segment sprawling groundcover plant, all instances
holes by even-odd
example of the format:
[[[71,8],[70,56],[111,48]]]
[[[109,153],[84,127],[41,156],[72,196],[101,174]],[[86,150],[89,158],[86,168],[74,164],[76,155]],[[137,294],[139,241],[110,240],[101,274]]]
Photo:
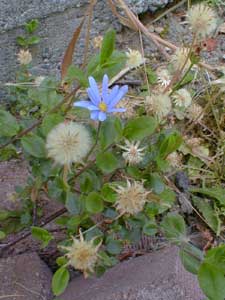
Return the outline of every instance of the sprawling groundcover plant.
[[[114,265],[127,254],[125,250],[127,246],[139,242],[143,235],[152,237],[161,241],[163,233],[173,243],[179,246],[182,261],[187,270],[197,275],[201,286],[209,300],[224,300],[224,277],[225,273],[224,258],[225,250],[224,245],[213,248],[205,254],[190,242],[184,219],[180,214],[169,212],[175,201],[177,191],[167,175],[180,167],[182,153],[194,153],[195,162],[205,163],[206,150],[196,138],[189,139],[184,151],[182,137],[171,118],[181,120],[195,120],[204,114],[201,105],[192,102],[192,95],[186,88],[186,84],[194,80],[199,59],[191,48],[179,47],[172,56],[169,67],[160,69],[155,72],[149,68],[145,59],[139,51],[130,49],[127,53],[115,50],[115,31],[109,30],[102,39],[97,39],[102,43],[100,51],[90,59],[86,67],[81,69],[70,63],[68,68],[68,56],[64,60],[62,81],[46,76],[33,76],[30,70],[32,59],[27,42],[20,37],[20,42],[26,47],[17,54],[20,65],[16,83],[9,83],[9,112],[3,106],[0,112],[1,136],[1,158],[6,159],[23,155],[29,165],[30,174],[26,187],[18,187],[12,197],[21,199],[22,205],[20,211],[0,211],[1,229],[0,238],[14,231],[29,229],[28,233],[42,242],[41,247],[46,247],[56,237],[54,233],[42,227],[54,220],[63,236],[58,244],[57,270],[53,277],[52,288],[55,295],[60,295],[68,284],[71,268],[81,272],[87,277],[94,274],[101,275],[108,268]],[[202,4],[190,9],[187,16],[196,43],[215,29],[215,16],[211,9]],[[193,198],[205,218],[210,215],[209,227],[219,236],[222,231],[220,215],[224,214],[224,199],[219,187],[215,190],[197,189],[193,192],[207,195],[217,200],[215,206],[218,213],[216,221],[209,203],[205,207],[198,196]],[[142,100],[126,85],[115,85],[116,81],[127,72],[138,68],[148,75],[150,89],[143,84],[140,93]],[[60,202],[63,207],[56,212],[49,212],[47,219],[43,216],[40,200],[44,193],[52,201]],[[210,21],[205,14],[201,15],[200,23],[196,22],[199,12],[204,12],[209,15]]]

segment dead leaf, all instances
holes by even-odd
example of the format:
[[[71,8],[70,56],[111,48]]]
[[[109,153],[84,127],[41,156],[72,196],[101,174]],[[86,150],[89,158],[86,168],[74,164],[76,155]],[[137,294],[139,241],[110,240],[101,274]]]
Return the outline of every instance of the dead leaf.
[[[69,67],[72,63],[73,55],[76,43],[80,34],[85,18],[83,18],[80,24],[77,29],[76,29],[70,42],[67,48],[62,62],[61,69],[61,79],[62,81],[65,77],[67,73],[67,71]]]

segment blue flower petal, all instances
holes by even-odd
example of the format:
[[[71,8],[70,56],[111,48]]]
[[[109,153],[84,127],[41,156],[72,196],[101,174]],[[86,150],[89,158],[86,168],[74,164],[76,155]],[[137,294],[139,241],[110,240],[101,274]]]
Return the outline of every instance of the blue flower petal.
[[[101,111],[100,110],[98,117],[99,121],[105,121],[107,117],[106,113]]]
[[[110,101],[109,106],[111,108],[115,107],[117,104],[123,97],[127,92],[128,90],[128,86],[126,85],[124,86],[122,86],[119,90],[116,96]]]
[[[111,113],[116,112],[121,112],[122,113],[126,111],[126,108],[109,108],[107,112]]]
[[[107,75],[105,74],[103,78],[102,85],[102,97],[104,102],[107,103],[108,101],[108,95],[109,97],[108,92],[108,82],[109,80]]]
[[[118,92],[119,88],[119,86],[117,85],[113,87],[108,97],[107,103],[106,101],[105,101],[107,105],[115,98]]]
[[[91,101],[78,101],[74,103],[74,106],[77,107],[81,107],[86,108],[90,110],[98,110],[98,107],[94,106],[96,105],[93,105]]]
[[[95,80],[91,75],[89,78],[90,89],[93,96],[94,103],[96,101],[95,105],[96,103],[96,105],[101,101],[101,97],[99,93],[99,90],[97,84]]]
[[[87,92],[90,100],[94,105],[98,106],[101,100],[101,98],[96,96],[96,95],[91,88],[87,88]]]
[[[94,110],[96,111],[91,111],[91,112],[90,116],[92,120],[98,120],[99,118],[99,110]]]

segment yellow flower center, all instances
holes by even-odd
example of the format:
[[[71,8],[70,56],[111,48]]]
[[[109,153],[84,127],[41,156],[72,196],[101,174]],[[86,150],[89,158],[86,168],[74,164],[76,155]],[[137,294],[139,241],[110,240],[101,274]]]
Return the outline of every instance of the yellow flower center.
[[[104,112],[108,111],[107,110],[107,105],[102,101],[101,103],[100,101],[99,108],[100,110]]]

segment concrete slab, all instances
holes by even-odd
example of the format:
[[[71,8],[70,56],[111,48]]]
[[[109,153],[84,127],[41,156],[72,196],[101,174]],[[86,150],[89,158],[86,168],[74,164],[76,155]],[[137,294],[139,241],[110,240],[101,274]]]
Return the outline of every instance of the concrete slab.
[[[201,300],[205,299],[198,285],[197,278],[191,274],[185,271],[180,261],[177,247],[169,247],[162,250],[133,259],[119,264],[107,272],[100,278],[85,279],[82,277],[74,278],[70,283],[64,294],[60,296],[60,299],[67,300]]]
[[[52,273],[44,262],[40,260],[40,259],[36,253],[29,253],[25,254],[7,258],[8,259],[0,259],[0,276],[1,280],[0,287],[0,299],[21,300],[52,300],[51,287],[51,283]]]

